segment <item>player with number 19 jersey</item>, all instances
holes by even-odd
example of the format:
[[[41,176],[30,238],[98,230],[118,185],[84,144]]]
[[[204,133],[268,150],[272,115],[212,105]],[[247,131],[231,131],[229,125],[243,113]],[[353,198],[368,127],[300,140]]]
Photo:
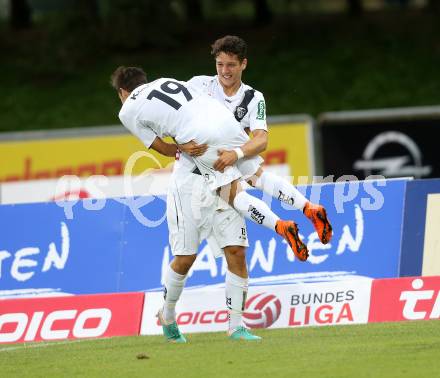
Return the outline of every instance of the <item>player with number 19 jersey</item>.
[[[157,135],[161,137],[172,136],[180,145],[193,140],[200,144],[223,145],[222,139],[232,131],[234,136],[241,134],[236,131],[237,123],[230,112],[219,104],[202,93],[186,85],[182,82],[172,79],[162,78],[150,83],[145,84],[135,89],[122,107],[119,116],[124,125],[140,138],[148,149]]]
[[[210,180],[208,184],[212,190],[216,189],[242,177],[253,175],[262,161],[261,157],[255,157],[248,159],[242,159],[223,173],[215,171],[212,167],[217,158],[217,150],[221,148],[230,149],[241,146],[249,140],[248,136],[240,126],[230,111],[213,99],[184,82],[168,78],[163,78],[137,87],[130,95],[124,103],[119,114],[120,121],[149,148],[157,136],[161,138],[168,136],[174,138],[177,143],[182,144],[193,141],[199,144],[208,144],[208,151],[202,156],[193,159],[204,176]]]

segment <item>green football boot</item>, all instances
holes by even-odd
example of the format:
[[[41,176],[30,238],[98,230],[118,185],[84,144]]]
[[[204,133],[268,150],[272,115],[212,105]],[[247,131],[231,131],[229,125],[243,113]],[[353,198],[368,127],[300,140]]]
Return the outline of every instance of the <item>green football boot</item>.
[[[180,331],[176,322],[176,321],[173,322],[169,324],[166,323],[164,318],[163,315],[163,309],[159,310],[157,316],[161,325],[162,325],[163,333],[165,337],[168,342],[177,343],[186,343],[187,341],[183,334]]]
[[[258,336],[254,335],[246,328],[242,326],[239,326],[229,333],[229,338],[232,340],[240,340],[253,341],[262,340],[262,338]]]

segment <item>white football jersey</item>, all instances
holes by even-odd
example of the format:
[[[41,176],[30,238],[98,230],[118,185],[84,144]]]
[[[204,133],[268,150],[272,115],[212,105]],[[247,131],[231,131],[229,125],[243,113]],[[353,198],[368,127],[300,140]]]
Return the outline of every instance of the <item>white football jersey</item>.
[[[146,147],[150,147],[156,137],[164,137],[169,136],[175,139],[180,145],[193,140],[199,144],[207,144],[211,146],[227,146],[230,140],[242,131],[232,113],[216,101],[195,88],[191,88],[187,83],[169,78],[163,78],[140,86],[133,91],[124,103],[119,113],[119,117],[124,126],[140,139]],[[239,128],[239,132],[234,131]]]
[[[188,81],[188,84],[194,88],[202,91],[220,102],[234,114],[237,114],[240,120],[239,121],[243,129],[249,128],[252,131],[259,129],[267,130],[266,115],[266,107],[264,97],[262,93],[243,83],[242,83],[236,94],[232,96],[227,96],[224,92],[223,88],[220,83],[217,75],[215,76],[195,76]],[[243,102],[246,91],[253,91],[253,97],[247,106],[240,106]]]
[[[218,76],[195,76],[186,83],[194,90],[201,91],[214,99],[224,106],[232,115],[236,110],[237,106],[243,101],[245,91],[254,89],[243,82],[235,95],[230,97],[225,95],[222,87],[218,80]],[[265,103],[263,95],[260,91],[255,91],[252,99],[248,105],[247,112],[241,120],[240,124],[243,130],[248,128],[252,131],[259,129],[267,130]],[[175,163],[173,172],[176,177],[185,177],[186,173],[193,171],[195,167],[194,160],[183,152]]]

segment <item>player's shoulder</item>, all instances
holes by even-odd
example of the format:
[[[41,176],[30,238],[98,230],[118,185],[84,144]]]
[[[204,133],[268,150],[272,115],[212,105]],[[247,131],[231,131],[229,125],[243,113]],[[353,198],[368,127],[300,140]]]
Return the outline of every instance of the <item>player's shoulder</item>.
[[[195,76],[188,80],[187,82],[191,85],[199,87],[206,87],[210,85],[215,79],[215,76],[199,75],[197,76]]]
[[[263,100],[264,102],[264,96],[262,92],[245,83],[243,83],[244,89],[245,91],[252,90],[254,93],[253,100],[254,98],[257,102]]]
[[[154,87],[155,86],[159,86],[163,84],[163,83],[172,82],[178,82],[183,83],[185,82],[174,78],[164,77],[161,78],[159,78],[147,84],[147,85],[149,84]]]

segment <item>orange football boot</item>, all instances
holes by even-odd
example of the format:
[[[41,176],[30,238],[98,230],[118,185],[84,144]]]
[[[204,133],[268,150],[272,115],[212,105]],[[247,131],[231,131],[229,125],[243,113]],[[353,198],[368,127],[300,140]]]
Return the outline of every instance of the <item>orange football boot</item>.
[[[303,243],[298,234],[298,228],[296,224],[292,221],[278,220],[275,227],[276,232],[280,235],[286,240],[293,251],[296,257],[301,261],[306,261],[309,255],[308,250],[305,244]]]
[[[332,227],[327,217],[326,211],[323,206],[314,204],[310,203],[312,202],[307,202],[303,210],[304,215],[312,222],[320,240],[322,244],[327,244],[331,240],[332,234]]]

